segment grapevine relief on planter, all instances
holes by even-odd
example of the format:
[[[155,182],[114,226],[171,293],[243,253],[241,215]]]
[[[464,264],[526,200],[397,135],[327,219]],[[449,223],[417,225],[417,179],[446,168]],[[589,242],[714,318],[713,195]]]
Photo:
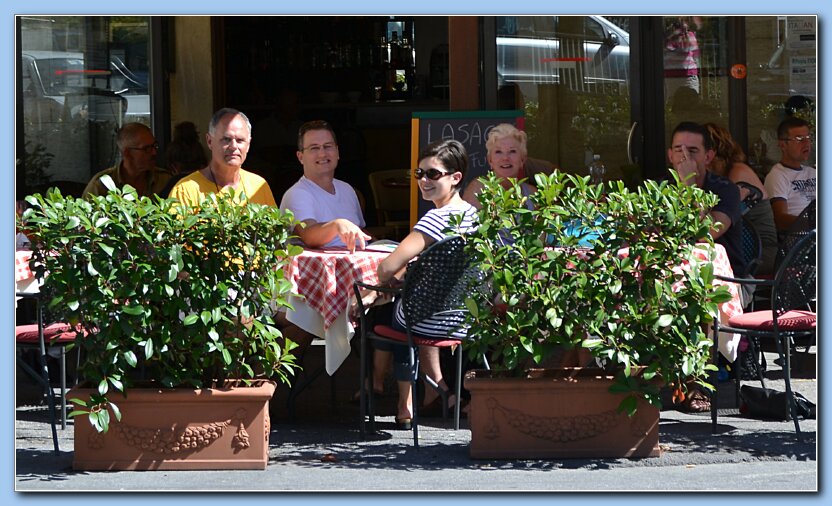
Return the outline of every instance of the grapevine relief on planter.
[[[543,417],[530,415],[519,410],[507,408],[499,403],[495,398],[491,397],[486,402],[488,409],[489,422],[486,430],[486,438],[495,439],[500,436],[500,429],[495,416],[496,411],[502,412],[510,426],[521,433],[537,438],[563,443],[568,443],[580,440],[593,438],[609,431],[620,424],[621,413],[617,413],[615,409],[592,415],[566,416],[560,417]]]
[[[246,414],[246,409],[238,409],[233,418],[220,422],[214,422],[198,426],[190,426],[183,429],[178,429],[172,426],[164,428],[139,428],[120,423],[112,425],[118,437],[129,446],[143,451],[161,454],[172,454],[180,452],[195,451],[206,448],[222,436],[226,426],[237,425],[237,431],[231,443],[235,450],[239,451],[250,447],[249,435],[246,430],[243,421]],[[89,436],[88,446],[93,449],[101,449],[104,445],[103,435],[95,432]]]

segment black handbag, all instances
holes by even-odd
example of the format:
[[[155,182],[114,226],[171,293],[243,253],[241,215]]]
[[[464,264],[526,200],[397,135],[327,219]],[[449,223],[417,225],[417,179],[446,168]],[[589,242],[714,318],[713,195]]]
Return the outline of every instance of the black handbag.
[[[741,413],[753,418],[783,420],[789,419],[789,410],[786,393],[772,389],[746,385],[742,385],[740,392],[742,403],[740,409]],[[816,413],[816,405],[799,393],[794,392],[796,408],[798,418],[807,419],[815,419]]]

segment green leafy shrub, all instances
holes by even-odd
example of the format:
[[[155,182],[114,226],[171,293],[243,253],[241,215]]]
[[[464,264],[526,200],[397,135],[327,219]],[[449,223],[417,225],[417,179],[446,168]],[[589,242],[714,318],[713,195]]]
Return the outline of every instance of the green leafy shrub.
[[[99,431],[107,431],[111,413],[121,419],[112,391],[126,392],[129,386],[148,383],[160,387],[187,386],[197,388],[228,386],[234,382],[275,377],[286,383],[297,362],[291,353],[294,343],[283,340],[271,317],[273,308],[286,305],[291,285],[283,276],[283,267],[301,248],[287,244],[293,224],[292,215],[270,206],[234,204],[232,195],[210,195],[196,209],[183,206],[174,199],[139,198],[132,187],[112,190],[106,196],[76,199],[54,190],[26,198],[32,207],[21,217],[34,237],[32,267],[38,278],[42,278],[49,308],[66,321],[78,324],[87,332],[76,339],[81,354],[80,377],[98,390],[89,403],[72,399],[80,407],[73,415],[86,413]]]
[[[649,181],[632,192],[621,182],[608,182],[605,186],[589,184],[589,179],[556,172],[550,176],[536,175],[537,192],[530,196],[535,210],[526,209],[518,183],[504,189],[493,176],[478,196],[482,206],[479,229],[469,236],[467,246],[486,276],[485,289],[474,290],[468,301],[472,340],[465,342],[472,357],[487,356],[495,369],[518,375],[552,357],[556,350],[587,348],[609,372],[617,375],[616,391],[630,392],[621,407],[632,414],[639,394],[655,405],[661,405],[655,378],[684,391],[687,381],[695,381],[709,388],[704,378],[712,343],[706,327],[717,313],[717,303],[731,299],[726,287],[714,287],[712,263],[695,261],[692,252],[695,247],[713,247],[708,233],[712,222],[705,211],[714,205],[716,197],[698,188],[679,183]],[[677,268],[686,261],[691,268]]]

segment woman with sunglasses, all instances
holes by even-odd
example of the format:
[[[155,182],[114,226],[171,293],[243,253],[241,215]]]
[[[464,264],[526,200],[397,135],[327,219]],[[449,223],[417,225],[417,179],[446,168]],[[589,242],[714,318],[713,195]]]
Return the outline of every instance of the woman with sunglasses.
[[[423,199],[432,201],[436,207],[425,214],[391,254],[378,267],[379,282],[393,285],[399,283],[403,277],[406,265],[426,248],[448,235],[443,231],[449,227],[451,215],[462,215],[462,222],[458,230],[461,234],[475,229],[476,209],[462,198],[460,193],[468,163],[468,156],[462,144],[454,140],[436,141],[425,147],[420,154],[418,168],[414,173]],[[394,375],[398,384],[399,397],[396,418],[397,427],[404,430],[411,429],[412,409],[411,377],[417,372],[409,370],[407,346],[390,345],[390,349],[393,353]],[[419,351],[421,370],[447,391],[448,387],[443,378],[438,347],[421,347]],[[448,338],[449,324],[440,317],[432,317],[418,323],[413,330],[422,337]],[[434,416],[442,412],[441,397],[433,388],[425,388],[424,407],[419,410],[421,416]],[[393,326],[404,331],[404,317],[401,304],[397,303],[394,309]],[[384,343],[375,342],[376,353],[386,353]],[[457,402],[451,394],[449,401]]]
[[[486,143],[487,160],[494,174],[501,179],[503,187],[508,188],[510,184],[509,178],[521,179],[525,177],[524,165],[527,159],[527,134],[507,122],[496,126],[489,131]],[[478,209],[482,207],[477,197],[483,186],[479,180],[475,179],[469,183],[462,198]],[[530,196],[536,189],[533,185],[523,182],[520,187],[524,197]],[[532,202],[527,197],[525,206],[532,210]]]

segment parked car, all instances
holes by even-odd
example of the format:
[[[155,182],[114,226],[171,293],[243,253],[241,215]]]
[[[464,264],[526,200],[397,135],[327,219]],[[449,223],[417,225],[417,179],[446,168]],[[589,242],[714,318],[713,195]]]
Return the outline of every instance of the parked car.
[[[623,93],[629,85],[629,33],[602,16],[549,16],[505,17],[497,17],[497,68],[499,84],[516,83],[525,91],[528,87],[523,85],[552,84],[563,85],[574,91],[608,93],[613,89]]]
[[[85,69],[83,53],[77,52],[46,51],[23,51],[21,74],[25,98],[51,99],[61,106],[70,106],[69,115],[75,116],[85,110],[94,117],[96,113],[101,111],[91,110],[90,101],[85,98],[89,95],[123,97],[126,101],[126,111],[123,111],[122,121],[138,121],[148,124],[150,119],[150,103],[146,75],[141,76],[131,71],[120,57],[114,55],[110,57],[108,69]],[[67,104],[69,96],[74,99]]]

